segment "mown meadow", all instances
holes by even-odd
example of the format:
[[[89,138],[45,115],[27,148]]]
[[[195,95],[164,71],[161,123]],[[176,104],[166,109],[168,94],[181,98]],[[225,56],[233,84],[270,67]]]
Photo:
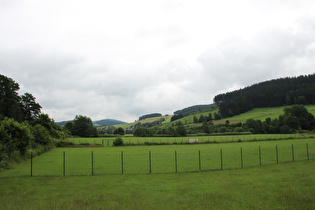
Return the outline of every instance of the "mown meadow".
[[[25,161],[8,170],[0,172],[0,204],[2,209],[129,209],[172,209],[176,208],[193,209],[242,209],[246,208],[265,209],[315,209],[315,203],[315,138],[310,138],[242,142],[226,143],[194,144],[152,145],[113,147],[111,146],[97,147],[69,148],[58,148],[32,159],[32,178],[30,169],[31,160]]]
[[[124,144],[129,145],[134,145],[145,144],[149,145],[168,144],[188,144],[190,139],[198,139],[198,143],[220,143],[237,142],[260,141],[277,140],[292,139],[315,138],[315,134],[310,133],[294,134],[250,134],[246,133],[237,135],[233,134],[234,135],[228,135],[223,133],[223,134],[210,135],[206,136],[196,136],[174,137],[138,137],[126,135],[127,136],[120,136],[123,140]],[[85,138],[79,138],[67,138],[67,142],[72,142],[76,144],[91,144],[89,145],[97,144],[105,146],[112,146],[114,141],[116,137],[107,137]]]
[[[0,177],[25,176],[57,176],[80,175],[132,174],[145,174],[178,173],[246,168],[247,167],[256,167],[264,165],[276,164],[314,159],[315,147],[315,139],[311,138],[297,139],[271,141],[262,141],[204,144],[157,145],[143,146],[105,147],[62,148],[58,148],[52,151],[39,156],[18,165],[14,168],[1,173]]]

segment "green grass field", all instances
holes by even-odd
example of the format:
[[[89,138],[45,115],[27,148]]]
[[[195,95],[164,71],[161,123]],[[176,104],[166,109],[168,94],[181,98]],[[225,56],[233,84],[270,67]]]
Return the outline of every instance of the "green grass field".
[[[271,165],[234,170],[213,171],[199,173],[153,174],[91,176],[41,177],[0,177],[0,184],[1,188],[0,195],[0,203],[1,209],[315,209],[315,164],[314,160],[294,162],[276,165]]]
[[[66,176],[71,175],[84,175],[123,174],[141,174],[156,173],[176,173],[217,170],[226,169],[234,169],[259,166],[286,162],[313,159],[315,158],[315,139],[311,138],[307,139],[298,139],[274,141],[261,141],[236,143],[214,144],[173,145],[145,146],[105,147],[73,148],[59,148],[32,159],[32,176],[61,176],[65,173]],[[30,176],[31,170],[31,162],[28,160],[14,168],[0,173],[0,177],[25,176]],[[306,145],[308,143],[308,155]],[[292,154],[292,144],[293,146],[293,157]],[[278,159],[276,151],[278,149]],[[92,151],[93,153],[93,163],[92,160]]]
[[[30,160],[20,163],[13,168],[0,173],[0,203],[1,209],[248,209],[315,209],[315,138],[273,141],[262,141],[215,144],[173,145],[80,148],[58,148],[33,159],[33,177],[30,177]],[[65,176],[63,176],[63,155],[65,151]],[[149,169],[149,151],[151,151],[151,175]],[[124,174],[122,175],[121,151],[123,151],[123,166]],[[260,167],[259,146],[261,150],[261,165]],[[93,177],[92,174],[92,150],[93,152]],[[278,150],[278,163],[277,165],[276,145]],[[309,161],[307,155],[306,142],[308,146]],[[175,150],[177,155],[177,162],[175,165]],[[222,163],[220,152],[222,148]],[[292,143],[294,147],[292,157]],[[239,151],[242,147],[242,155]]]
[[[260,140],[258,141],[269,140],[287,139],[310,138],[315,138],[315,134],[253,134],[249,135],[224,135],[202,136],[175,137],[143,137],[125,136],[121,136],[125,144],[130,144],[128,145],[137,144],[144,144],[147,142],[153,144],[187,144],[189,141],[189,139],[194,139],[198,138],[198,143],[221,143],[228,142],[253,141]],[[112,146],[115,137],[98,137],[96,138],[69,138],[66,140],[78,144],[86,144],[84,143],[93,144],[100,144],[104,146]]]

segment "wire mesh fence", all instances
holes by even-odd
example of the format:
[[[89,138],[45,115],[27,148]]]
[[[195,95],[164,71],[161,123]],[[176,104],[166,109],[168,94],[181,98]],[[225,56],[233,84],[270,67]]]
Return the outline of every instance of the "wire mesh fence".
[[[170,150],[155,152],[157,151],[144,151],[136,153],[123,151],[113,153],[109,153],[105,150],[92,151],[85,148],[79,148],[62,151],[60,155],[51,155],[47,154],[31,159],[31,164],[25,167],[24,171],[17,174],[19,176],[76,176],[95,175],[118,174],[134,174],[179,173],[204,171],[219,170],[234,169],[284,163],[314,159],[313,154],[314,150],[309,143],[301,144],[286,144],[288,145],[267,144],[262,146],[256,145],[246,145],[239,147],[226,147],[222,149],[215,149],[210,151],[204,150],[198,150],[193,152],[185,151]]]

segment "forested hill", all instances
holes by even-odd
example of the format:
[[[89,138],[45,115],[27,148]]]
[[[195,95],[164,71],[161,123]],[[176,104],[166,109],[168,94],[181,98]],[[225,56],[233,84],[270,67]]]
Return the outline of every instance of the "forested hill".
[[[158,113],[153,113],[151,114],[144,115],[140,117],[139,116],[139,121],[142,120],[149,118],[158,117],[162,116],[162,114]]]
[[[263,107],[273,107],[285,105],[300,104],[315,104],[315,74],[312,75],[293,77],[282,78],[263,82],[238,90],[231,92],[226,93],[215,96],[214,101],[219,107],[221,116],[224,117],[228,117],[242,113],[246,112],[254,108]]]
[[[103,126],[103,125],[107,126],[110,125],[125,124],[126,122],[121,121],[113,119],[104,119],[102,120],[94,121],[91,123],[96,124]],[[68,122],[74,122],[72,120],[68,121],[57,122],[55,123],[61,126],[63,126]]]
[[[208,105],[197,105],[188,107],[181,110],[178,110],[174,112],[175,116],[177,114],[182,114],[183,116],[187,116],[199,111],[203,111],[204,110],[209,109],[215,106],[215,104],[210,104]]]

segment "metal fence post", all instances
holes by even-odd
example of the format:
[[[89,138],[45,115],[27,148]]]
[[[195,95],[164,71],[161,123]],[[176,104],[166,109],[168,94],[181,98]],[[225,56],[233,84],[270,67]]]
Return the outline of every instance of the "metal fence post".
[[[175,173],[177,173],[177,152],[175,150]]]
[[[121,164],[122,174],[124,174],[123,160],[123,151],[121,151]]]
[[[32,171],[33,167],[33,152],[31,150],[31,178],[33,174],[33,169]]]
[[[294,158],[294,147],[292,143],[292,161],[294,162],[295,161]]]
[[[260,167],[262,165],[261,156],[261,147],[259,145],[259,159]]]
[[[279,163],[278,150],[278,146],[276,144],[276,157],[277,165]]]
[[[92,177],[94,174],[93,168],[94,164],[93,155],[93,151],[91,151],[91,159],[92,173]]]
[[[241,168],[243,168],[243,153],[242,148],[240,148],[241,160]]]
[[[150,175],[152,172],[152,168],[151,155],[151,151],[149,151],[149,171]]]
[[[65,164],[65,151],[63,151],[63,176],[65,176],[66,169]]]
[[[201,170],[201,153],[199,149],[199,173]]]
[[[221,170],[223,170],[223,153],[221,148],[220,150],[221,164]]]

